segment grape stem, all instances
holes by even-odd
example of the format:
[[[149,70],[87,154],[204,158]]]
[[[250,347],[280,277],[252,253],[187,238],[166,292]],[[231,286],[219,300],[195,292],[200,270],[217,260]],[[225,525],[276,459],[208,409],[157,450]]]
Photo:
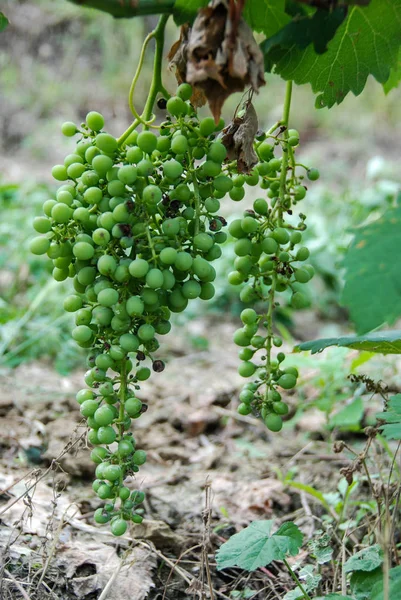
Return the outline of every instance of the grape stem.
[[[135,118],[134,122],[130,126],[120,137],[117,141],[119,146],[122,146],[132,132],[136,129],[139,124],[143,125],[145,130],[149,128],[155,117],[152,117],[153,107],[158,93],[162,93],[164,96],[169,97],[168,93],[163,86],[161,73],[162,71],[162,64],[164,43],[165,27],[170,14],[166,14],[161,16],[155,29],[145,38],[139,59],[137,68],[130,87],[129,96],[129,107]],[[155,39],[156,46],[153,67],[153,74],[148,97],[143,111],[141,116],[136,110],[133,101],[135,89],[137,83],[143,66],[146,48],[152,39]],[[159,126],[153,126],[155,129]]]
[[[268,376],[270,376],[271,364],[271,354],[273,334],[273,313],[275,301],[275,294],[277,282],[277,274],[274,270],[272,277],[272,282],[268,298],[268,303],[269,307],[266,316],[267,339],[266,348],[266,371]],[[286,189],[286,185],[288,162],[288,154],[286,145],[283,149],[283,154],[280,180],[279,197],[279,201],[276,206],[278,211],[278,225],[282,226],[282,218],[283,206]],[[287,83],[283,109],[283,117],[279,124],[285,127],[284,135],[284,139],[288,140],[288,127],[290,110],[292,93],[292,81],[288,81]],[[269,389],[267,385],[266,390],[265,399],[267,402]],[[273,127],[277,128],[277,124]]]
[[[126,398],[127,384],[127,377],[126,362],[122,361],[121,367],[120,378],[120,382],[119,399],[120,403],[119,412],[119,425],[118,423],[120,441],[122,439],[124,430],[125,403]]]
[[[291,567],[289,563],[286,559],[282,559],[291,576],[295,583],[302,593],[305,600],[312,600],[311,598],[304,588],[294,571]]]

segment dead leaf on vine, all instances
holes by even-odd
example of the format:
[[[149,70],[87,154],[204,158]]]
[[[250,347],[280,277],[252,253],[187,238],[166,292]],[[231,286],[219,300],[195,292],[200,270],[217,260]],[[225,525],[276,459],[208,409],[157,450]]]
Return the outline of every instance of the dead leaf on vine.
[[[256,112],[252,103],[250,101],[245,104],[245,113],[240,117],[236,116],[232,122],[224,129],[221,140],[227,149],[227,155],[229,160],[237,160],[237,164],[238,172],[243,173],[248,173],[253,167],[257,163],[258,159],[253,146],[255,136],[258,130],[258,121]]]
[[[176,78],[179,84],[186,82],[188,38],[190,31],[190,26],[186,24],[181,27],[180,37],[172,46],[168,54],[169,64],[170,68],[174,69]],[[193,85],[193,94],[190,100],[192,105],[196,108],[203,106],[206,102],[206,97],[202,89],[201,89]]]
[[[187,64],[186,75],[186,81],[197,87],[203,89],[216,122],[218,122],[224,102],[232,93],[243,90],[246,86],[250,85],[252,90],[257,91],[264,83],[264,73],[263,56],[253,36],[252,31],[242,17],[229,14],[227,0],[213,0],[206,8],[200,10],[189,33],[186,49]]]

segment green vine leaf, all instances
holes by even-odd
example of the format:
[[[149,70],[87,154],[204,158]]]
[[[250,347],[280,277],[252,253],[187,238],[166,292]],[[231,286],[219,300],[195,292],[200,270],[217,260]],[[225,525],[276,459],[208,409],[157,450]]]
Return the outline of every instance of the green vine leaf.
[[[387,210],[378,220],[358,229],[345,257],[344,264],[346,270],[344,287],[341,300],[343,304],[349,308],[351,318],[355,325],[358,334],[363,334],[380,326],[384,323],[392,324],[401,314],[401,273],[398,262],[395,258],[401,255],[401,206]],[[361,349],[371,350],[367,346]]]
[[[397,64],[391,69],[389,79],[382,85],[386,95],[393,89],[396,88],[400,85],[401,81],[401,48],[398,57]]]
[[[267,69],[274,62],[274,71],[287,80],[292,79],[298,84],[310,83],[313,91],[318,94],[315,105],[319,108],[328,107],[341,103],[349,92],[358,95],[363,91],[367,78],[371,73],[381,84],[388,80],[391,68],[396,65],[401,41],[401,0],[373,0],[367,7],[353,6],[350,10],[347,18],[338,29],[334,38],[329,42],[327,52],[318,56],[311,45],[302,51],[295,43],[288,49],[272,49],[267,56]]]
[[[384,592],[383,580],[376,583],[371,590],[371,595],[369,596],[369,600],[385,600],[385,598],[391,598],[391,600],[401,600],[401,566],[393,567],[389,572],[389,587],[388,594],[385,595]]]
[[[177,25],[181,25],[188,22],[192,23],[195,18],[198,11],[209,3],[209,0],[176,0],[174,4],[173,10],[173,14],[174,20]]]
[[[1,12],[0,13],[0,32],[1,32],[8,26],[9,22],[6,16]]]
[[[394,330],[392,331],[377,332],[359,336],[344,336],[336,338],[325,338],[301,343],[294,347],[294,352],[309,351],[313,354],[321,352],[331,346],[344,347],[361,351],[365,351],[383,354],[401,354],[401,330]]]
[[[245,19],[253,30],[260,33],[264,33],[265,36],[269,38],[274,35],[289,23],[292,19],[285,13],[285,0],[248,0],[245,4],[243,15]]]
[[[383,437],[388,440],[392,439],[397,440],[401,440],[401,395],[397,394],[389,399],[386,410],[383,412],[375,414],[377,419],[385,421],[385,424],[380,427]]]
[[[347,14],[347,8],[338,8],[331,11],[323,10],[317,10],[313,15],[301,15],[295,18],[282,29],[274,35],[263,42],[261,46],[265,59],[265,66],[266,70],[270,71],[274,62],[269,60],[269,54],[273,48],[288,49],[294,45],[303,50],[312,43],[316,53],[320,54],[326,51],[328,42],[333,38],[338,28],[344,20]]]
[[[273,535],[271,532],[273,524],[272,520],[254,521],[247,527],[237,534],[233,535],[228,541],[221,546],[216,555],[217,563],[217,567],[220,571],[225,568],[236,566],[249,571],[252,571],[260,567],[268,565],[274,560],[283,560],[289,555],[293,556],[297,554],[302,544],[303,535],[297,526],[293,522],[284,523]]]
[[[351,591],[357,600],[370,600],[371,596],[371,591],[374,585],[379,582],[383,582],[383,572],[381,566],[380,566],[375,569],[369,572],[361,571],[356,571],[352,573],[350,580],[350,587]]]

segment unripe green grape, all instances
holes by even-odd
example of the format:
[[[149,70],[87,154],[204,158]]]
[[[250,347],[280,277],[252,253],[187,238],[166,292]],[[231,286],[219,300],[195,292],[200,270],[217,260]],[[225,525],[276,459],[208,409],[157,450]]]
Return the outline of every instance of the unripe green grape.
[[[276,253],[278,249],[278,245],[276,241],[273,237],[266,237],[262,242],[262,250],[267,254],[274,254]]]
[[[233,340],[235,344],[241,347],[245,347],[249,345],[250,343],[250,336],[245,332],[243,328],[240,328],[235,331],[233,336]]]
[[[274,229],[271,235],[279,244],[285,244],[289,242],[290,238],[290,236],[287,230],[279,227],[279,228]]]
[[[231,178],[226,175],[220,175],[214,179],[213,184],[214,189],[225,194],[229,192],[233,187],[233,183]]]
[[[191,85],[187,83],[183,83],[178,86],[176,94],[177,96],[178,97],[185,101],[190,100],[191,97],[193,93],[193,90]]]
[[[296,186],[294,190],[294,199],[297,201],[302,200],[306,195],[306,189],[304,186],[298,185],[300,186]]]
[[[139,347],[140,343],[137,336],[133,334],[129,333],[127,333],[120,336],[119,341],[121,348],[126,351],[129,352],[135,352]]]
[[[117,267],[117,263],[114,257],[110,255],[105,254],[99,258],[97,264],[97,268],[99,272],[103,275],[108,276],[112,275],[115,271]]]
[[[256,232],[259,228],[259,223],[256,219],[251,216],[245,216],[241,221],[241,226],[243,231],[248,234]]]
[[[172,96],[167,102],[167,106],[166,107],[168,112],[173,116],[177,117],[182,116],[187,114],[187,106],[181,98],[176,96]]]
[[[250,360],[253,356],[255,352],[255,350],[251,348],[244,347],[239,351],[238,355],[241,361],[246,361]],[[244,332],[246,336],[246,339],[249,340],[249,336]]]
[[[274,149],[272,145],[266,141],[264,141],[258,146],[257,150],[259,157],[264,161],[269,161],[272,157],[274,153]]]
[[[142,195],[143,201],[150,205],[154,206],[160,202],[162,198],[162,192],[159,187],[158,187],[154,185],[149,185],[144,188]]]
[[[74,244],[73,249],[73,253],[75,257],[79,260],[85,261],[91,259],[94,255],[95,250],[93,246],[89,243],[81,241]]]
[[[243,256],[239,257],[237,256],[234,261],[234,266],[237,271],[244,275],[248,275],[252,269],[254,265],[254,264],[252,260],[249,256]]]
[[[229,224],[228,229],[228,230],[231,236],[237,239],[241,238],[246,237],[246,233],[243,231],[241,223],[242,223],[242,219],[235,219]]]
[[[294,272],[294,278],[300,283],[306,283],[311,279],[310,274],[305,268],[299,268],[301,269],[296,269]]]
[[[129,316],[139,316],[143,314],[144,308],[144,304],[141,298],[137,296],[132,296],[127,300],[126,305],[126,309]]]
[[[161,250],[159,257],[162,262],[166,265],[173,265],[175,262],[177,258],[177,254],[178,254],[176,249],[171,247],[166,247]]]
[[[246,403],[242,403],[238,405],[237,412],[241,415],[245,416],[250,414],[252,411],[251,407],[247,404]]]
[[[75,312],[81,308],[83,304],[82,300],[79,296],[73,295],[69,295],[71,296],[66,297],[63,304],[64,309],[68,312]]]
[[[126,521],[120,518],[113,521],[112,522],[110,528],[113,535],[117,537],[121,536],[125,534],[128,526]]]
[[[152,268],[154,269],[151,269],[147,272],[145,282],[146,280],[146,285],[150,287],[152,289],[157,289],[161,287],[163,285],[164,281],[163,275],[162,271],[156,268]]]
[[[246,256],[252,253],[252,241],[247,238],[242,238],[237,241],[234,246],[234,251],[237,256]]]
[[[97,299],[99,303],[100,304],[105,307],[110,307],[114,305],[118,302],[119,298],[119,294],[117,290],[113,289],[104,289],[99,292]]]
[[[136,142],[138,147],[145,153],[150,154],[156,149],[157,145],[157,138],[153,132],[149,131],[142,131],[138,136]]]
[[[67,173],[68,171],[68,167],[73,164],[76,163],[83,164],[83,159],[80,155],[73,153],[68,155],[67,155],[64,160],[64,165],[67,169]]]
[[[240,317],[243,323],[246,324],[253,324],[257,322],[258,318],[258,316],[255,310],[250,308],[246,308],[241,312]]]
[[[225,159],[227,155],[227,149],[220,141],[216,141],[211,144],[207,154],[207,160],[215,162],[221,164]]]
[[[143,341],[147,341],[151,340],[154,336],[155,335],[155,331],[154,327],[150,324],[144,324],[139,327],[137,333],[138,337]]]
[[[149,265],[147,261],[143,259],[139,258],[137,258],[130,263],[129,267],[129,271],[132,277],[139,278],[140,278],[144,277],[147,273],[149,269]]]
[[[107,154],[112,154],[118,149],[118,145],[117,141],[114,137],[109,134],[105,133],[101,133],[96,136],[95,141],[96,147]]]
[[[291,299],[291,303],[294,308],[298,309],[302,309],[307,307],[311,304],[310,303],[308,299],[305,295],[300,292],[295,292],[292,297]]]
[[[244,282],[245,278],[243,274],[238,271],[232,271],[228,274],[227,279],[229,284],[232,285],[239,285]]]
[[[208,137],[210,135],[215,131],[216,127],[214,120],[212,117],[207,117],[203,119],[202,120],[199,125],[200,134],[204,137]]]
[[[214,297],[215,293],[215,288],[211,282],[203,282],[201,285],[201,291],[198,297],[202,300],[209,300]]]
[[[134,446],[133,445],[130,441],[126,440],[121,440],[118,445],[118,451],[119,455],[123,458],[128,456],[132,454],[134,450]]]
[[[205,252],[209,251],[212,247],[214,243],[213,239],[209,234],[205,233],[198,233],[198,234],[194,236],[193,241],[194,247],[203,252]]]
[[[43,203],[42,208],[43,211],[46,216],[51,217],[51,213],[52,209],[57,203],[55,200],[51,199],[49,199]]]
[[[62,134],[67,137],[73,137],[77,132],[77,128],[75,124],[76,123],[71,122],[67,121],[69,122],[64,122],[61,127]]]
[[[137,179],[138,173],[137,175],[137,170],[134,166],[130,165],[124,165],[118,169],[118,175],[117,173],[118,178],[123,184],[130,185],[134,183]]]
[[[299,145],[299,138],[295,136],[290,136],[287,141],[290,146],[294,147],[298,145]]]
[[[91,164],[94,170],[102,179],[113,165],[113,160],[109,156],[101,155],[96,155],[93,159]],[[104,134],[99,134],[102,135]]]
[[[105,470],[105,479],[112,482],[119,480],[122,475],[122,470],[120,466],[118,465],[113,464],[108,466]]]
[[[88,399],[90,400],[86,400],[81,404],[80,409],[81,414],[85,417],[92,417],[95,413],[98,408],[99,404],[96,400],[92,400]]]
[[[167,219],[162,223],[162,227],[163,233],[164,233],[170,237],[174,237],[179,234],[180,230],[180,221],[176,218],[172,219]]]
[[[255,167],[249,174],[245,176],[245,181],[248,185],[252,186],[256,186],[258,184],[259,180],[259,174],[257,169]]]
[[[308,179],[312,181],[316,181],[320,176],[319,170],[315,168],[311,168],[307,170],[307,175]]]
[[[204,173],[207,177],[217,177],[221,171],[221,163],[212,161],[208,159],[201,167]]]
[[[67,167],[67,173],[69,178],[74,179],[78,179],[84,172],[86,168],[84,165],[79,162],[75,162]]]
[[[234,187],[230,190],[229,194],[230,198],[235,201],[240,201],[244,198],[245,194],[245,190],[241,187]]]
[[[64,281],[69,277],[69,269],[62,269],[55,267],[52,272],[52,275],[55,280],[59,282]]]
[[[101,113],[94,111],[90,111],[86,116],[85,122],[89,129],[96,132],[100,131],[104,126],[104,118]]]
[[[300,261],[304,261],[308,259],[310,255],[308,248],[304,247],[300,247],[296,254],[296,260]]]
[[[105,405],[99,407],[93,415],[96,422],[99,426],[106,426],[112,423],[114,419],[114,412],[109,405]]]
[[[55,165],[52,169],[52,174],[53,178],[59,181],[65,181],[68,179],[68,175],[66,167],[63,165]]]
[[[146,457],[146,452],[142,450],[136,450],[134,453],[133,458],[133,462],[137,465],[141,466],[141,465],[145,464],[147,456]],[[135,501],[135,503],[140,503],[137,501]]]
[[[134,417],[141,413],[142,407],[143,406],[141,401],[137,398],[131,397],[126,400],[125,405],[125,409],[127,413],[130,417]]]
[[[94,392],[92,390],[86,389],[82,389],[78,391],[76,395],[76,399],[79,404],[81,404],[87,400],[93,400],[95,396]]]
[[[187,138],[183,135],[178,135],[174,137],[173,138],[171,142],[171,151],[175,154],[180,154],[178,155],[184,154],[188,149],[188,143]]]
[[[148,288],[143,288],[141,292],[141,297],[143,301],[146,306],[146,309],[149,310],[149,306],[153,305],[158,304],[159,297],[159,293],[152,289]]]
[[[219,211],[220,207],[220,203],[218,199],[214,198],[207,198],[205,201],[205,206],[206,210],[210,213],[215,213]]]
[[[103,246],[108,244],[110,240],[110,232],[103,228],[97,228],[92,234],[92,238],[94,243],[98,245]]]
[[[151,373],[150,369],[146,367],[142,367],[138,369],[136,373],[136,378],[140,381],[144,381],[148,379],[150,377]]]
[[[241,402],[245,404],[249,404],[253,401],[254,397],[254,392],[248,389],[243,389],[239,395],[239,398]]]
[[[189,280],[184,283],[182,287],[182,293],[185,298],[192,299],[199,297],[202,289],[200,284],[197,281],[193,280]]]
[[[92,330],[87,326],[83,325],[79,325],[81,326],[76,326],[72,331],[72,336],[75,341],[80,342],[86,342],[90,340],[92,338],[93,334]]]
[[[65,204],[68,206],[72,205],[74,200],[72,195],[67,191],[59,191],[56,196],[58,202]]]
[[[172,159],[167,161],[163,164],[163,171],[164,175],[168,180],[173,181],[182,175],[183,171],[183,167],[176,159]]]
[[[259,335],[254,335],[251,339],[251,345],[256,348],[259,349],[263,347],[264,347],[266,341],[264,337]]]
[[[268,413],[264,420],[266,426],[269,430],[273,432],[277,432],[281,430],[283,425],[283,422],[281,417],[277,414],[273,413]]]
[[[238,373],[243,377],[249,377],[253,375],[255,373],[256,369],[256,365],[253,363],[249,361],[243,361],[238,368]]]
[[[42,236],[38,236],[34,238],[33,238],[30,243],[30,252],[36,255],[40,255],[44,254],[49,250],[50,246],[50,240],[47,238]]]
[[[291,389],[295,387],[297,379],[296,376],[291,373],[284,373],[278,380],[278,385],[285,389]]]
[[[72,216],[73,212],[70,207],[62,203],[56,203],[51,210],[51,215],[55,222],[60,224],[68,222]]]
[[[263,215],[267,215],[269,209],[268,207],[268,203],[263,198],[259,198],[254,201],[253,206],[254,209],[257,214]]]
[[[216,276],[216,272],[212,265],[209,264],[203,257],[197,256],[193,261],[192,269],[194,274],[202,281],[214,281]]]
[[[273,402],[273,409],[275,413],[282,416],[288,414],[289,410],[288,405],[285,403],[280,401],[278,402]]]
[[[290,260],[290,256],[288,252],[284,251],[282,252],[280,252],[278,257],[279,261],[284,263],[289,261]]]

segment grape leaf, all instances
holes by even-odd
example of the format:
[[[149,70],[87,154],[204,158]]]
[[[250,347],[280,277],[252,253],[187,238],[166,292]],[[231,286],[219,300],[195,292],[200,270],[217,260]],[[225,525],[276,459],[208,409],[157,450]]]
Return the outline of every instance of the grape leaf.
[[[260,33],[264,33],[266,37],[271,37],[291,21],[290,17],[285,13],[285,0],[248,0],[245,4],[243,15],[245,19],[253,30]]]
[[[8,26],[9,22],[6,16],[1,12],[0,13],[0,32],[1,32]]]
[[[294,19],[278,32],[263,42],[261,46],[265,59],[265,67],[269,72],[274,63],[269,64],[269,53],[271,49],[277,46],[282,49],[289,48],[294,44],[303,50],[310,44],[314,45],[315,52],[319,54],[326,51],[328,42],[333,38],[338,28],[344,20],[347,14],[347,9],[342,7],[331,11],[323,10],[318,10],[311,15],[301,15]]]
[[[384,595],[383,582],[384,581],[380,581],[375,584],[371,590],[371,595],[369,596],[369,600],[385,600],[385,598],[391,598],[391,600],[401,600],[401,566],[393,567],[389,572],[389,587],[388,594]]]
[[[344,287],[341,300],[343,304],[349,308],[350,316],[356,327],[358,334],[363,334],[380,326],[384,323],[392,324],[401,313],[401,271],[399,267],[399,258],[401,254],[401,206],[388,210],[377,220],[357,230],[353,241],[345,257],[344,264],[346,270]],[[362,349],[369,350],[368,346]]]
[[[376,414],[376,418],[385,421],[386,423],[380,427],[383,437],[388,440],[392,439],[397,440],[401,440],[401,394],[397,394],[389,399],[386,410],[383,412]]]
[[[177,25],[181,25],[188,22],[192,23],[199,9],[205,7],[209,2],[209,0],[176,0],[174,4],[173,10],[173,14],[174,20]]]
[[[283,560],[288,554],[293,556],[297,554],[302,544],[303,535],[297,526],[291,522],[285,523],[272,535],[271,532],[273,521],[271,520],[254,521],[247,527],[237,534],[233,535],[229,540],[220,547],[216,555],[217,563],[217,568],[221,570],[228,567],[232,567],[236,566],[249,571],[252,571],[260,567],[268,565],[274,560]]]
[[[367,572],[372,571],[378,567],[383,563],[383,552],[381,548],[377,543],[364,549],[356,553],[347,560],[343,566],[343,571],[346,573],[357,571],[365,571]]]
[[[338,29],[334,38],[329,42],[327,52],[318,56],[311,45],[302,51],[295,43],[288,49],[272,49],[268,54],[268,68],[272,60],[275,64],[274,71],[287,80],[292,79],[298,84],[310,83],[314,92],[318,94],[315,105],[320,108],[332,106],[341,103],[349,92],[358,95],[363,91],[367,78],[371,74],[381,83],[386,82],[390,75],[390,69],[396,65],[399,50],[401,43],[401,0],[372,0],[368,7],[354,6],[350,9],[347,18]]]
[[[381,566],[380,566],[375,569],[369,572],[360,571],[356,571],[352,573],[350,580],[350,587],[352,592],[357,599],[358,600],[369,600],[371,596],[371,591],[373,586],[378,582],[383,582],[383,574]]]
[[[341,428],[351,428],[355,427],[359,425],[362,419],[364,412],[364,406],[362,398],[357,397],[350,403],[330,417],[328,425],[332,428],[338,427]]]
[[[383,85],[384,92],[387,94],[393,89],[399,86],[401,82],[401,48],[398,56],[397,65],[393,66],[390,72],[390,75],[387,81]]]
[[[331,346],[345,347],[362,351],[374,352],[384,354],[401,354],[401,330],[375,332],[360,336],[344,336],[336,338],[325,338],[301,343],[294,347],[294,352],[309,351],[313,354],[320,352]]]

